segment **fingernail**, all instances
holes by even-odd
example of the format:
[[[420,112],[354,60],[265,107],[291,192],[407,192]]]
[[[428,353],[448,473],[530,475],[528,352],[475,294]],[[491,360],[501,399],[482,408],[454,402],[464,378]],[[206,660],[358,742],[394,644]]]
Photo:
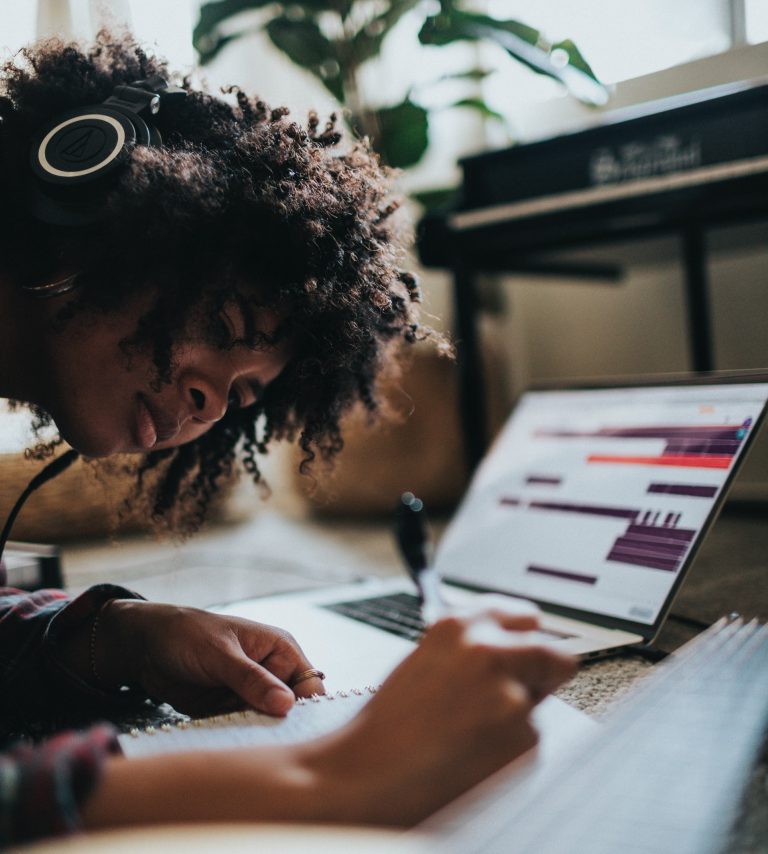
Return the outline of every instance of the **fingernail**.
[[[274,686],[265,694],[265,706],[268,711],[274,713],[286,713],[293,706],[294,700],[294,694],[286,687]]]

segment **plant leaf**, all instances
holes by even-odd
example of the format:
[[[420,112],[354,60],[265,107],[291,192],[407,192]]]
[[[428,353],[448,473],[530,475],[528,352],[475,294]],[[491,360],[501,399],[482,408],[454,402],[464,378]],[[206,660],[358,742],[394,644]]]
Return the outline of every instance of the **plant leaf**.
[[[206,64],[212,60],[227,44],[244,36],[245,32],[243,31],[224,36],[218,36],[214,42],[210,43],[208,50],[204,53],[198,47],[198,51],[201,64]]]
[[[426,110],[408,99],[395,106],[382,108],[376,111],[375,116],[379,131],[374,141],[374,147],[391,167],[406,168],[415,164],[420,160],[428,146],[428,114]]]
[[[515,59],[534,71],[557,80],[565,85],[577,97],[584,101],[598,104],[607,101],[607,91],[596,79],[591,69],[572,41],[566,40],[556,45],[551,45],[544,40],[539,31],[515,20],[499,20],[483,14],[464,11],[446,4],[440,14],[427,18],[418,36],[422,44],[440,46],[463,40],[477,41],[488,40],[501,46]],[[568,61],[563,65],[553,61],[552,52],[559,49],[565,51]]]
[[[324,76],[320,74],[317,75],[323,84],[339,103],[343,105],[346,101],[346,96],[342,74]]]
[[[493,69],[474,68],[461,72],[449,73],[441,76],[436,82],[440,82],[448,80],[460,80],[481,81],[485,79],[493,73]]]
[[[448,187],[446,188],[439,188],[410,193],[411,197],[424,207],[427,212],[436,212],[440,210],[449,210],[457,206],[461,189],[457,187]]]
[[[336,53],[333,43],[322,34],[316,22],[309,19],[292,20],[283,15],[271,19],[265,27],[274,45],[284,52],[295,63],[305,68],[312,69],[326,62],[336,60]]]
[[[323,34],[314,20],[306,18],[295,21],[281,14],[269,21],[265,28],[274,45],[286,54],[294,63],[311,71],[340,102],[344,103],[344,90],[340,63],[338,59],[336,45]]]
[[[356,33],[351,40],[349,61],[355,65],[360,65],[378,54],[385,38],[404,15],[418,4],[422,0],[390,0],[389,9],[375,17]]]
[[[552,45],[552,53],[556,50],[564,50],[568,55],[569,61],[569,65],[585,74],[597,82],[598,79],[594,72],[572,40],[567,39]]]
[[[453,103],[449,106],[453,108],[470,108],[480,113],[486,118],[491,118],[500,121],[506,125],[506,120],[504,116],[490,107],[481,98],[471,97],[467,98],[463,98]]]
[[[509,33],[530,45],[537,45],[541,37],[540,31],[514,20],[502,21],[483,14],[451,8],[449,12],[444,12],[426,19],[419,33],[419,40],[426,45],[441,46],[461,40],[481,40],[489,37],[489,31],[497,31]]]
[[[340,6],[345,8],[349,6],[349,2],[337,2],[337,0],[296,0],[290,5],[296,5],[301,7],[312,14],[316,14],[324,12],[335,12],[341,14]],[[270,1],[275,3],[275,0]]]
[[[201,6],[198,21],[193,31],[193,44],[199,55],[201,63],[205,64],[213,59],[223,46],[242,35],[242,31],[231,35],[223,36],[219,33],[219,25],[225,20],[243,12],[260,8],[268,5],[274,0],[218,0],[214,2],[207,2]]]

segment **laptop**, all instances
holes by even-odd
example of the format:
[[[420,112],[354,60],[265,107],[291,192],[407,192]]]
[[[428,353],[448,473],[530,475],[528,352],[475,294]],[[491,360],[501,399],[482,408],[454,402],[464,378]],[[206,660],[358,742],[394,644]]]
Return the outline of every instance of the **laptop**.
[[[599,657],[630,645],[650,644],[657,634],[763,420],[768,400],[768,377],[765,373],[652,378],[639,381],[538,389],[525,392],[477,470],[459,508],[442,536],[434,557],[447,599],[462,608],[487,593],[502,595],[512,608],[522,598],[540,607],[542,641],[583,658]],[[402,578],[379,579],[234,603],[214,610],[280,626],[293,633],[314,665],[328,673],[327,688],[336,689],[379,682],[412,649],[424,630],[415,588],[404,572]]]

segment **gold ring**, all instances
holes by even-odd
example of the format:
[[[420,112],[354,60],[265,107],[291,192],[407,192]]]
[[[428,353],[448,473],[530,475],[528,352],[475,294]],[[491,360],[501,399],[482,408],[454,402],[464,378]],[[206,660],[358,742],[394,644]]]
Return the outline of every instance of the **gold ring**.
[[[290,682],[288,686],[292,688],[301,682],[311,678],[317,678],[323,681],[326,677],[324,673],[317,669],[311,668],[298,673]]]

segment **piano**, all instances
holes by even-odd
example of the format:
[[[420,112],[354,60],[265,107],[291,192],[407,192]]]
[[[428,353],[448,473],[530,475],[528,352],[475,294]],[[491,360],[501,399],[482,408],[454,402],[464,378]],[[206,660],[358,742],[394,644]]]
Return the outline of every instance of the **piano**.
[[[584,245],[592,246],[662,234],[680,234],[685,278],[692,368],[700,373],[714,369],[710,312],[707,290],[706,232],[710,227],[768,216],[768,81],[753,81],[703,90],[618,111],[594,127],[552,138],[468,157],[461,161],[463,179],[454,208],[429,214],[419,224],[417,244],[421,262],[428,267],[445,267],[453,270],[461,409],[467,459],[471,469],[481,458],[486,446],[485,400],[480,369],[476,323],[478,310],[473,275],[486,272],[540,271],[579,275],[589,270],[548,268],[546,252]]]

